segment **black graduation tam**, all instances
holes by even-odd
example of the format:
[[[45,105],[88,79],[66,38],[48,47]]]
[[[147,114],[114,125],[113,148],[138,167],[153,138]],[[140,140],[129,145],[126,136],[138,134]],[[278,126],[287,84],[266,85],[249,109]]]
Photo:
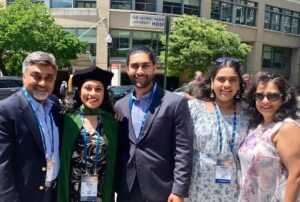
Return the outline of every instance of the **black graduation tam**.
[[[95,80],[99,81],[103,84],[106,89],[108,85],[110,85],[111,80],[113,76],[113,73],[109,71],[104,70],[96,66],[92,66],[85,69],[75,71],[73,76],[72,83],[72,84],[80,89],[83,83],[88,80]]]

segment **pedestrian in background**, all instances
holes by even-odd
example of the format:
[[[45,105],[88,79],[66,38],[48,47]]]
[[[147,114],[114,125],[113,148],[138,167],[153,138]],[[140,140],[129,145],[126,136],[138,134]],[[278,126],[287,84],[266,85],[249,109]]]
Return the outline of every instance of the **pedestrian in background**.
[[[0,102],[0,186],[0,201],[18,202],[22,201],[27,202],[50,202],[55,201],[55,185],[60,165],[59,152],[59,128],[61,128],[62,118],[59,112],[58,100],[50,100],[57,99],[56,96],[50,96],[54,88],[57,72],[56,60],[52,54],[38,51],[29,54],[24,60],[22,69],[23,77],[23,85],[22,89],[6,99]]]
[[[238,181],[237,174],[239,167],[237,159],[237,149],[247,133],[247,122],[241,99],[243,92],[243,84],[240,69],[239,59],[234,58],[223,58],[217,58],[215,66],[208,78],[203,81],[199,100],[195,99],[189,101],[189,106],[193,122],[194,134],[194,146],[193,169],[190,189],[188,202],[237,201],[238,197]]]
[[[59,175],[58,192],[58,202],[74,202],[85,201],[110,202],[113,198],[113,188],[116,153],[116,142],[117,128],[118,124],[114,117],[114,112],[110,101],[108,95],[107,87],[111,81],[113,73],[103,70],[95,66],[81,70],[75,71],[72,82],[77,89],[75,96],[76,104],[71,112],[65,114],[64,121],[64,130],[62,143],[61,162],[61,167]]]
[[[192,163],[192,132],[190,114],[186,99],[161,88],[154,81],[155,73],[157,69],[157,65],[154,54],[148,47],[137,47],[130,51],[127,60],[127,73],[135,86],[134,92],[126,96],[117,102],[115,106],[117,111],[121,112],[124,118],[121,127],[118,144],[119,149],[116,170],[117,179],[116,184],[119,202],[182,202],[187,195],[190,182]]]
[[[195,98],[195,94],[196,95],[199,93],[200,87],[201,82],[204,80],[203,75],[204,74],[200,71],[196,71],[194,74],[194,80],[188,83],[187,87],[185,91],[184,96],[186,99],[190,100]]]
[[[248,73],[244,73],[242,76],[242,77],[244,84],[245,94],[247,94],[247,93],[250,89],[252,85],[252,79],[250,74]]]
[[[294,91],[283,76],[271,73],[262,72],[258,74],[254,84],[249,93],[248,98],[249,109],[248,109],[251,132],[250,132],[239,149],[238,154],[241,164],[242,177],[241,190],[239,201],[244,202],[253,202],[278,201],[293,202],[300,201],[300,125],[294,120],[298,118],[296,113],[298,110],[296,97]]]
[[[66,81],[62,81],[61,85],[60,86],[59,92],[62,97],[64,97],[67,91],[68,85],[67,87],[67,82]]]

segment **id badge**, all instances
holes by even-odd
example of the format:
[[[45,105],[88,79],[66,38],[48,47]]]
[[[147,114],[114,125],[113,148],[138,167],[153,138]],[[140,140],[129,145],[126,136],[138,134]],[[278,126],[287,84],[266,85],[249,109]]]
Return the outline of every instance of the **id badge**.
[[[54,166],[55,162],[54,158],[50,158],[52,159],[47,159],[47,166],[46,177],[45,186],[50,187],[51,185],[51,184],[53,177]]]
[[[225,159],[225,160],[218,159],[217,162],[216,169],[216,173],[215,182],[221,184],[227,184],[231,183],[232,173],[233,161],[229,159]]]
[[[82,175],[81,178],[81,185],[80,200],[83,201],[97,201],[97,193],[98,175]]]

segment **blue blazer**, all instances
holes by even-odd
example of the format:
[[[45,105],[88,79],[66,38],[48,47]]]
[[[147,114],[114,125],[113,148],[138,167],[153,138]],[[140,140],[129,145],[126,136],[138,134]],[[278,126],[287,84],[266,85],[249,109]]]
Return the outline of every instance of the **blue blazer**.
[[[130,191],[137,176],[142,195],[143,195],[147,201],[166,201],[170,193],[174,193],[183,196],[187,196],[191,177],[193,152],[192,124],[189,110],[187,102],[185,98],[174,94],[159,87],[157,87],[148,113],[139,139],[136,138],[132,124],[131,113],[129,107],[129,100],[131,95],[128,95],[116,103],[116,110],[122,113],[124,117],[120,129],[118,139],[118,150],[116,172],[117,178],[116,185],[116,189],[122,198],[127,198]],[[132,202],[136,200],[131,199]]]
[[[46,174],[45,170],[46,162],[40,131],[30,104],[21,90],[4,100],[0,101],[0,201],[19,202],[39,202],[43,201],[44,193],[45,189],[44,186]],[[59,107],[55,103],[51,110],[54,120],[60,131],[62,123],[62,117],[59,112]]]

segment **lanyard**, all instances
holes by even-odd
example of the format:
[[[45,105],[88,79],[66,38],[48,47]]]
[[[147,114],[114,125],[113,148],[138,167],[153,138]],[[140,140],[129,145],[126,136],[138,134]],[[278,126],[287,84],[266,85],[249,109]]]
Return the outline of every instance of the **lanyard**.
[[[146,112],[145,112],[143,117],[141,121],[141,125],[140,132],[141,134],[142,129],[143,129],[147,114],[150,108],[151,102],[152,104],[154,89],[155,89],[154,86],[153,84],[153,87],[152,87],[150,95],[149,94],[150,100],[148,104]],[[132,111],[133,103],[133,92],[130,97],[129,104],[130,112]]]
[[[223,145],[223,139],[221,127],[221,113],[215,101],[213,101],[213,105],[216,113],[216,116],[218,124],[218,134],[220,139],[220,143],[219,150],[221,153]],[[233,152],[235,140],[236,132],[237,129],[236,128],[237,121],[236,112],[236,105],[234,101],[234,108],[233,125],[232,136],[230,144],[231,151]]]
[[[96,156],[94,169],[94,173],[96,173],[98,165],[99,157],[101,151],[100,147],[101,141],[100,135],[101,135],[99,127],[99,122],[100,124],[101,120],[100,116],[97,117],[98,121],[97,125],[98,131],[96,131],[97,133],[97,137],[96,152]],[[84,134],[84,153],[85,169],[87,173],[87,136],[86,127],[84,125],[84,116],[85,115],[81,114],[82,124],[83,122]]]
[[[45,139],[45,133],[40,120],[34,107],[30,97],[29,96],[27,90],[24,88],[26,87],[22,87],[23,92],[25,95],[25,96],[29,102],[33,110],[35,118],[38,124],[40,131],[42,135],[41,135],[43,144],[44,152],[45,150],[46,157],[47,159],[47,149]],[[51,133],[51,137],[49,137],[49,139],[51,146],[51,148],[50,159],[54,153],[54,140],[53,123],[53,118],[50,112],[49,116],[50,115]],[[45,119],[47,118],[45,114]]]

